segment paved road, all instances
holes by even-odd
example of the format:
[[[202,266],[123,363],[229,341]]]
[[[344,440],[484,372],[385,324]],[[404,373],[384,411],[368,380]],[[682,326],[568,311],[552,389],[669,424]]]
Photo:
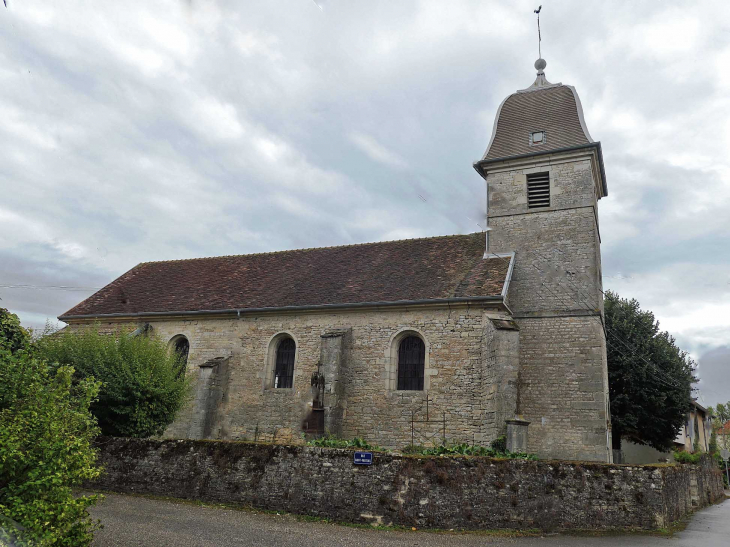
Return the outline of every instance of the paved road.
[[[93,517],[100,518],[105,528],[97,533],[93,546],[98,547],[202,547],[235,546],[320,547],[333,545],[347,547],[374,546],[463,547],[485,546],[546,547],[609,547],[624,546],[647,547],[727,547],[730,543],[730,500],[697,513],[686,530],[671,538],[642,535],[629,535],[602,537],[553,536],[529,538],[501,538],[476,534],[436,533],[423,531],[409,532],[370,530],[316,522],[299,522],[293,516],[265,514],[112,494],[107,494],[105,500],[92,510]]]

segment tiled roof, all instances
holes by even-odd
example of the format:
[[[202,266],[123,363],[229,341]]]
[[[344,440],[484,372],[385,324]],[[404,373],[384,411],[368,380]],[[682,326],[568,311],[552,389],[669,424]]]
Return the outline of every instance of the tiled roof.
[[[717,433],[717,434],[722,435],[730,435],[730,421],[728,421],[718,428]]]
[[[573,87],[557,84],[544,87],[531,88],[511,94],[501,106],[496,119],[493,137],[483,159],[488,160],[532,153],[542,152],[586,144],[593,142],[582,123],[583,112]],[[545,144],[531,145],[529,137],[533,131],[546,131]]]
[[[507,275],[510,258],[483,258],[485,240],[483,233],[257,254],[145,263],[140,264],[58,318],[123,314],[166,313],[209,310],[213,311],[354,304],[476,297],[500,297]]]

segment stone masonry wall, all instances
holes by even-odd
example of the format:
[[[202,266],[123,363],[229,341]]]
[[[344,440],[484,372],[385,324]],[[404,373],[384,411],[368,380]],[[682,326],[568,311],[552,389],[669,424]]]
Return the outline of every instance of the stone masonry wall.
[[[516,259],[508,296],[510,307],[520,328],[520,411],[530,423],[527,449],[545,458],[611,461],[610,414],[608,407],[608,382],[605,338],[602,327],[603,298],[601,293],[600,244],[596,213],[596,194],[591,161],[587,158],[551,155],[508,169],[504,168],[488,173],[489,195],[490,252],[499,253],[515,251]],[[549,208],[527,209],[526,174],[543,171],[550,172],[551,203]]]
[[[543,530],[654,528],[667,526],[691,510],[689,478],[694,472],[707,491],[695,507],[714,502],[723,495],[721,473],[711,466],[628,466],[593,463],[509,460],[470,457],[442,458],[408,457],[375,452],[372,466],[353,466],[353,451],[294,446],[214,441],[163,441],[103,438],[97,441],[105,474],[89,487],[117,492],[161,495],[212,502],[242,504],[267,509],[362,523],[455,529],[536,528]]]
[[[218,357],[227,358],[227,386],[215,413],[219,420],[207,428],[211,438],[242,440],[275,440],[301,443],[303,421],[311,409],[312,396],[310,378],[319,360],[324,359],[327,384],[325,407],[332,411],[325,420],[333,432],[347,438],[358,436],[383,447],[400,448],[411,443],[411,418],[426,420],[425,396],[429,396],[429,423],[416,423],[414,440],[418,444],[441,442],[444,429],[442,419],[446,419],[445,433],[448,441],[486,444],[504,432],[503,417],[513,415],[519,332],[495,329],[488,318],[506,316],[476,306],[443,308],[420,308],[374,311],[344,311],[336,313],[265,314],[226,318],[198,318],[150,321],[152,334],[166,341],[180,334],[185,335],[191,343],[187,370],[200,382],[199,365]],[[395,371],[392,348],[395,336],[406,331],[415,331],[425,339],[427,351],[427,391],[397,391],[389,383]],[[267,366],[272,340],[283,332],[296,341],[293,389],[270,387],[273,368]],[[191,433],[200,419],[200,411],[191,403],[164,435],[168,438],[201,438]],[[336,379],[331,364],[340,363],[341,369]],[[109,323],[101,327],[114,330],[119,324]],[[343,333],[341,343],[333,334]]]
[[[520,326],[521,386],[521,409],[525,419],[529,421],[528,451],[547,457],[564,459],[608,461],[611,448],[606,435],[609,418],[603,371],[606,366],[602,327],[597,316],[580,317],[525,318],[517,320]]]

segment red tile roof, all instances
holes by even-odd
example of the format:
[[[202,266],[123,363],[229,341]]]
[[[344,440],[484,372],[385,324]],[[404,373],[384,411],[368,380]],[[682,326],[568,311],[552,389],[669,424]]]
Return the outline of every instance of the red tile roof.
[[[718,428],[717,433],[719,435],[730,435],[730,421],[728,421]]]
[[[471,297],[500,297],[507,275],[510,258],[483,258],[485,242],[483,233],[245,255],[141,263],[61,316],[62,320],[80,316],[130,315],[135,314],[258,309],[445,299]]]

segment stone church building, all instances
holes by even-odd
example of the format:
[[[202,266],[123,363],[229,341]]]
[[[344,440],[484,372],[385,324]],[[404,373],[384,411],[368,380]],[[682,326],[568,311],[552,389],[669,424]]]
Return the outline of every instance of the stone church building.
[[[541,58],[535,83],[506,97],[497,111],[492,135],[484,156],[473,165],[487,187],[488,231],[480,233],[235,256],[141,263],[60,317],[73,328],[94,323],[108,330],[143,328],[187,357],[187,372],[195,378],[194,397],[166,433],[167,437],[298,441],[305,434],[327,431],[344,438],[359,436],[383,447],[401,448],[411,443],[466,442],[485,445],[506,432],[508,422],[527,435],[527,450],[545,458],[611,461],[611,437],[605,336],[603,328],[600,241],[597,201],[608,193],[600,143],[590,137],[577,93],[572,86],[548,83]]]

